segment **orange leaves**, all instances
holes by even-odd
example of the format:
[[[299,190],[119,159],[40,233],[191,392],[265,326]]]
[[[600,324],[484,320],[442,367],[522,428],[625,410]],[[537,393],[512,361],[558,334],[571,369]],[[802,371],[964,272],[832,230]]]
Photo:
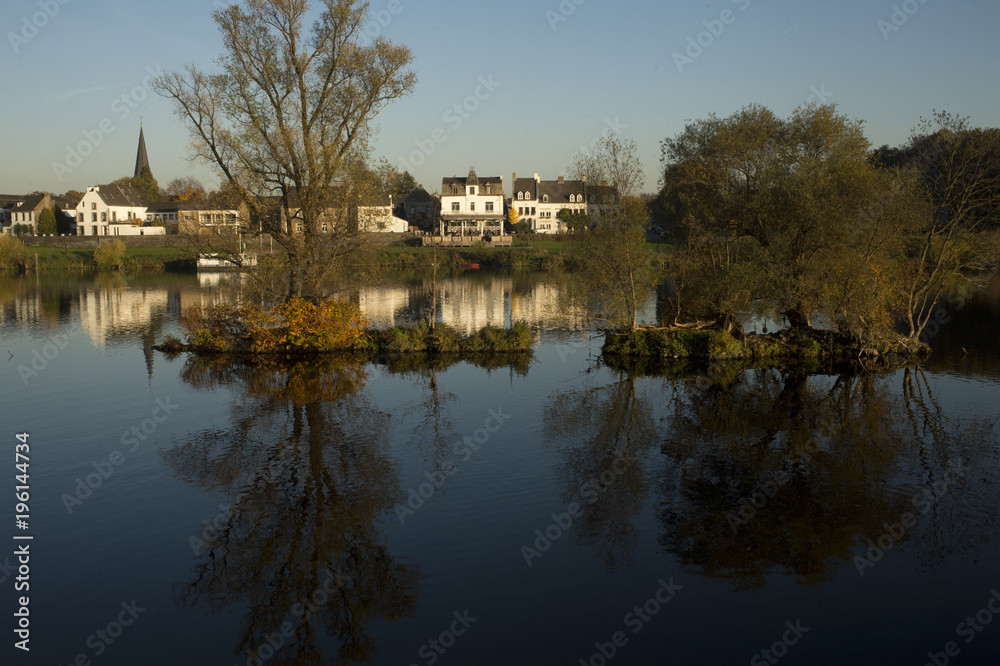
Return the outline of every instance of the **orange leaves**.
[[[231,351],[257,353],[288,352],[321,352],[358,347],[364,336],[367,322],[356,305],[332,300],[316,304],[300,298],[293,298],[273,308],[264,309],[254,305],[246,305],[239,309],[226,305],[203,308],[197,306],[190,308],[182,314],[180,322],[188,335],[188,344],[197,350],[210,351]]]

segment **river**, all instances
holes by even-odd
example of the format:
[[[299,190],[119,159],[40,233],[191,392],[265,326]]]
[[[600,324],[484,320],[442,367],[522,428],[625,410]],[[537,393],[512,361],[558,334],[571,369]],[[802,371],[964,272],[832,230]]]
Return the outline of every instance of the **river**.
[[[4,663],[61,664],[590,664],[995,664],[1000,647],[1000,502],[1000,279],[959,309],[945,306],[932,357],[920,366],[887,372],[872,368],[747,370],[722,365],[654,375],[618,371],[600,359],[601,335],[568,303],[557,275],[472,272],[429,283],[419,275],[390,276],[383,284],[347,291],[374,324],[389,325],[428,315],[464,331],[525,318],[536,336],[533,357],[507,362],[355,361],[250,367],[201,363],[151,350],[167,334],[178,334],[182,308],[228,300],[239,288],[229,277],[184,275],[0,277],[0,353],[4,353],[2,431],[8,463],[0,481],[6,546],[0,552],[5,654],[16,654],[18,622],[28,627],[30,659]],[[26,433],[29,479],[16,480],[18,433]],[[16,508],[15,485],[29,485],[28,507]],[[13,617],[28,596],[28,619]]]

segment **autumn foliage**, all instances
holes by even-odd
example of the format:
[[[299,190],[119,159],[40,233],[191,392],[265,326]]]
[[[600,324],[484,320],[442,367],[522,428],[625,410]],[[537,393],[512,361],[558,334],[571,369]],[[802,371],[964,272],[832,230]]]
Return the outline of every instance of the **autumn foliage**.
[[[245,305],[239,308],[229,305],[219,305],[206,308],[196,306],[186,309],[179,321],[187,334],[187,344],[195,351],[268,353],[273,352],[322,352],[356,348],[363,342],[367,322],[356,305],[332,300],[316,304],[300,298],[294,298],[272,308],[262,308],[255,305]]]

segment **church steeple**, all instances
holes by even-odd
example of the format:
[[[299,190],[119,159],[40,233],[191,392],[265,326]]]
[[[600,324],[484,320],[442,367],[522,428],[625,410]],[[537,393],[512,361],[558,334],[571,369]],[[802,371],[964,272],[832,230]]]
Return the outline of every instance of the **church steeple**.
[[[136,160],[134,177],[139,177],[143,167],[149,167],[142,127],[140,123],[140,133]]]

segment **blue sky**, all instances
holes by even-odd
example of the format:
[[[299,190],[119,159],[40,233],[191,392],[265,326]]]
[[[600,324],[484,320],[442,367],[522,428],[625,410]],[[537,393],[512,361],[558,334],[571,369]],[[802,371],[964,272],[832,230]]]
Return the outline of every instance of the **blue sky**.
[[[1000,127],[1000,43],[993,34],[1000,23],[1000,4],[994,0],[826,0],[726,0],[707,2],[638,2],[599,0],[509,0],[501,4],[426,0],[372,0],[370,29],[412,48],[419,82],[414,93],[390,106],[379,117],[374,152],[409,171],[433,193],[445,176],[464,175],[472,165],[481,175],[563,176],[575,153],[613,126],[637,143],[645,169],[645,192],[657,189],[661,140],[679,133],[687,120],[731,113],[748,103],[761,103],[784,117],[812,97],[836,103],[843,114],[866,121],[866,133],[874,145],[903,143],[920,117],[942,108],[971,118],[975,125]],[[217,184],[210,167],[188,161],[189,136],[166,101],[141,88],[149,72],[174,70],[190,62],[211,70],[222,46],[210,14],[214,2],[203,0],[140,3],[121,0],[6,0],[0,10],[0,75],[5,93],[0,101],[3,132],[0,193],[20,193],[38,189],[60,193],[132,174],[141,115],[152,171],[162,186],[175,177],[195,176],[211,187]]]

